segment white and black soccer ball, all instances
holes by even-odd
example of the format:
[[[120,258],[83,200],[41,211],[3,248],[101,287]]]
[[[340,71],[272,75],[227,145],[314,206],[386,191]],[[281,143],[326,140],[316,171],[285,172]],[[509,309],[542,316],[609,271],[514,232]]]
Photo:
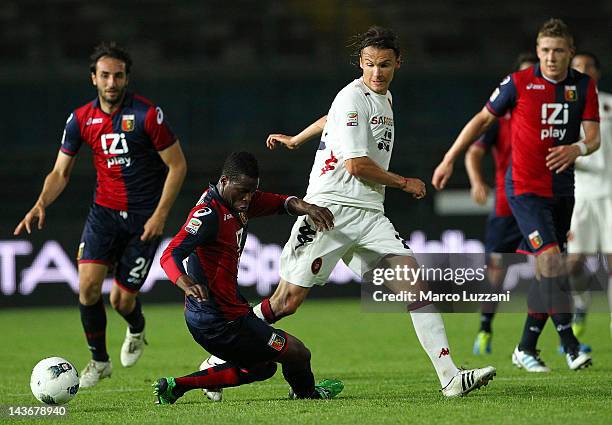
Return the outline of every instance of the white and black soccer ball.
[[[50,357],[42,360],[36,365],[32,371],[30,382],[31,390],[36,399],[43,403],[53,405],[64,404],[71,400],[76,394],[79,388],[79,376],[77,371],[73,365],[65,359],[60,357]]]

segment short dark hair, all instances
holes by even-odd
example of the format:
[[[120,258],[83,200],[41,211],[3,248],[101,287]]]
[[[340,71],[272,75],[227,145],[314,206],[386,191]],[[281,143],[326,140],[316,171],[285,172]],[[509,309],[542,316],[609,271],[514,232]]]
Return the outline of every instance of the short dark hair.
[[[516,59],[514,65],[514,70],[518,71],[520,66],[524,63],[527,62],[532,63],[534,64],[538,62],[538,58],[534,53],[530,52],[524,52],[520,54],[519,54]]]
[[[601,66],[600,62],[598,58],[594,53],[587,51],[578,51],[574,56],[574,58],[578,56],[585,56],[593,60],[593,63],[597,71],[601,71]]]
[[[543,24],[540,28],[538,32],[537,38],[537,42],[539,42],[539,39],[543,37],[562,38],[566,39],[568,43],[570,48],[574,49],[574,41],[573,37],[570,32],[568,27],[563,20],[556,18],[551,18]]]
[[[224,162],[222,170],[222,175],[224,175],[230,179],[235,179],[242,175],[254,178],[259,178],[259,173],[258,162],[252,153],[242,151],[244,152],[234,152],[229,155]]]
[[[394,31],[390,29],[378,26],[372,26],[364,33],[354,36],[351,40],[350,47],[353,47],[353,56],[360,57],[362,50],[367,47],[371,46],[380,49],[390,49],[394,51],[398,59],[400,58],[401,52],[398,38]]]
[[[95,74],[97,62],[103,57],[109,57],[117,59],[125,63],[126,74],[129,74],[131,69],[132,61],[130,54],[122,47],[113,41],[108,42],[102,42],[94,47],[94,51],[90,56],[91,63],[90,64],[90,71]]]

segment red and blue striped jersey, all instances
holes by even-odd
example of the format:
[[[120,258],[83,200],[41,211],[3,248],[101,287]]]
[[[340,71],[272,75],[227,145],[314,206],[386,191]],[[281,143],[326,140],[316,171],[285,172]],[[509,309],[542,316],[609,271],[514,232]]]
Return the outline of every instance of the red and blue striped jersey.
[[[594,81],[587,76],[573,69],[568,69],[568,74],[565,80],[555,83],[548,80],[542,74],[538,63],[530,68],[513,73],[505,78],[495,90],[486,105],[487,109],[499,118],[511,110],[512,115],[511,128],[512,152],[506,182],[515,195],[530,193],[545,197],[551,197],[557,195],[573,196],[574,189],[573,166],[558,174],[546,168],[546,158],[550,147],[575,143],[580,139],[580,130],[582,121],[599,121],[598,100]]]
[[[93,160],[97,175],[97,181],[94,202],[102,206],[117,210],[148,215],[154,211],[160,199],[167,172],[167,168],[158,153],[172,145],[177,140],[165,119],[161,109],[148,100],[136,94],[126,93],[121,107],[110,115],[104,112],[100,107],[98,98],[75,110],[67,120],[62,140],[61,152],[74,157],[84,142],[92,148]]]
[[[208,292],[208,300],[202,303],[198,303],[190,297],[185,297],[186,308],[204,313],[202,320],[209,321],[231,321],[248,313],[250,308],[245,298],[240,294],[237,281],[238,277],[239,260],[246,240],[248,219],[252,218],[286,212],[288,196],[259,191],[255,191],[247,213],[239,213],[224,202],[214,185],[210,185],[204,192],[197,203],[190,212],[186,222],[164,250],[160,262],[169,279],[174,283],[183,275],[187,274],[198,283],[206,287]],[[185,258],[189,258],[186,270],[182,263]]]
[[[495,205],[494,207],[495,215],[502,217],[511,216],[512,214],[506,195],[504,182],[506,173],[510,162],[511,150],[511,127],[510,122],[512,114],[509,113],[499,118],[487,132],[474,143],[480,146],[487,151],[491,151],[494,160],[495,168]]]

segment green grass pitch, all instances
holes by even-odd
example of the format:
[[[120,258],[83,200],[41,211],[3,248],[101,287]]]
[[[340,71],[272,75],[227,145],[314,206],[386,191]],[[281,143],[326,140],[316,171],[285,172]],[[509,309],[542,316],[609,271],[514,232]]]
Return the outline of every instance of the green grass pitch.
[[[540,341],[543,359],[554,369],[551,374],[535,375],[515,369],[510,362],[510,354],[520,335],[524,318],[522,314],[499,314],[494,323],[493,353],[485,357],[472,356],[471,348],[478,321],[476,314],[446,315],[445,320],[453,357],[457,364],[466,367],[493,365],[498,369],[497,377],[486,387],[464,398],[448,400],[441,395],[437,379],[429,360],[418,343],[408,315],[363,313],[355,300],[312,301],[307,302],[296,315],[280,322],[280,327],[302,339],[313,353],[313,368],[316,378],[337,377],[345,382],[345,391],[332,401],[296,401],[287,399],[287,386],[280,371],[269,381],[226,390],[223,403],[211,403],[198,391],[192,391],[171,406],[156,406],[150,385],[155,378],[168,375],[179,376],[195,371],[206,354],[192,339],[184,324],[182,304],[145,305],[148,346],[139,363],[131,369],[121,368],[118,352],[126,329],[123,320],[107,307],[108,325],[107,338],[114,369],[112,378],[104,380],[95,388],[81,390],[68,405],[68,417],[60,420],[30,419],[34,423],[88,424],[163,423],[198,424],[377,424],[381,423],[438,424],[612,424],[612,346],[608,314],[589,315],[587,332],[583,340],[593,346],[594,366],[584,371],[569,371],[563,357],[557,354],[557,337],[550,321]],[[38,405],[29,388],[30,371],[39,359],[55,355],[67,358],[80,370],[89,358],[81,326],[77,306],[73,308],[7,309],[0,312],[3,345],[0,349],[1,405]],[[4,416],[1,423],[24,422]]]

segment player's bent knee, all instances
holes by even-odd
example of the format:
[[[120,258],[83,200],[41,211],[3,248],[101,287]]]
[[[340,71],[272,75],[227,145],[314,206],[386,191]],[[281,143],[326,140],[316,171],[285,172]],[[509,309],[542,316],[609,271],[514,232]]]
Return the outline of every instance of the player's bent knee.
[[[274,362],[266,362],[247,369],[240,369],[240,377],[242,384],[247,383],[259,381],[264,381],[272,377],[276,373],[277,369],[277,364]]]

